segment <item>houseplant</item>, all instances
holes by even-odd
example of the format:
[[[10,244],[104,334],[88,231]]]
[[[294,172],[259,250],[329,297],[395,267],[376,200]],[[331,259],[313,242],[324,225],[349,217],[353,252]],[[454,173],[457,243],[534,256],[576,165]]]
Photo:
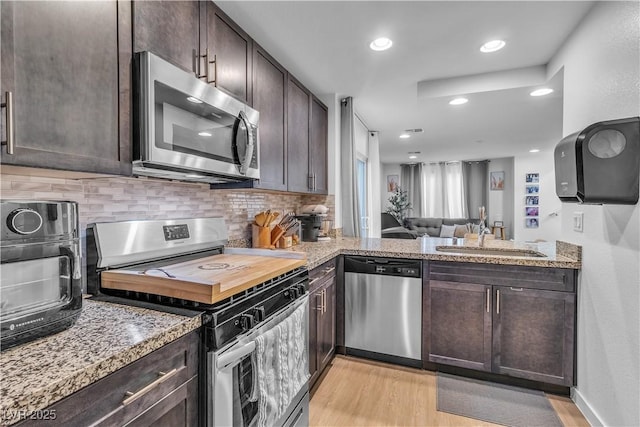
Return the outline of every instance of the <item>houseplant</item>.
[[[404,219],[407,215],[407,211],[412,210],[411,204],[409,201],[407,191],[402,190],[400,186],[396,186],[395,190],[389,198],[388,201],[390,206],[387,208],[386,212],[390,214],[398,220],[401,225]]]

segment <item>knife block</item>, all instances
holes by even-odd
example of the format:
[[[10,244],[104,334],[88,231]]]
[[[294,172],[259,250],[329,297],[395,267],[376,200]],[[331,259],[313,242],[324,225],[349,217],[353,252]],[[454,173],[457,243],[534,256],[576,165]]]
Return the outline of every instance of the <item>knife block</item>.
[[[259,226],[255,224],[252,224],[252,248],[271,248],[271,228]]]

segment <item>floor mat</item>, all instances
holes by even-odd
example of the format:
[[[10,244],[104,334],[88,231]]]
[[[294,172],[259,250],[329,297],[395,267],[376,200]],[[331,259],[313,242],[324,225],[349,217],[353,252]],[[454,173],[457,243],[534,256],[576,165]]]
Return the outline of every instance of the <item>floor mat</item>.
[[[437,410],[449,413],[507,426],[518,427],[542,426],[546,427],[563,426],[550,403],[545,396],[543,392],[456,376],[442,373],[437,373]]]

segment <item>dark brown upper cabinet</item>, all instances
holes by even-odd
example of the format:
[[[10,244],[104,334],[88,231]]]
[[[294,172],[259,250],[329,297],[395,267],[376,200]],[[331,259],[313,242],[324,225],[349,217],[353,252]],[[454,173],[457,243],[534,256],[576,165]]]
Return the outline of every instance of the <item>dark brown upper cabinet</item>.
[[[4,1],[0,3],[1,25],[1,73],[2,117],[2,149],[1,162],[7,164],[100,173],[130,174],[131,168],[130,127],[131,3],[126,1],[108,2],[48,2]],[[12,125],[9,133],[5,117],[10,117]]]
[[[196,1],[133,1],[133,40],[134,52],[149,51],[194,74],[199,74],[203,61],[200,61],[200,4]]]
[[[208,81],[227,93],[252,106],[252,39],[236,24],[213,3],[205,1],[206,7],[206,52]]]
[[[309,151],[310,155],[309,164],[310,174],[312,178],[311,189],[312,193],[327,194],[328,192],[328,115],[328,111],[326,106],[313,95],[311,101],[310,137],[309,144]]]
[[[134,52],[150,51],[186,70],[247,104],[252,105],[252,42],[251,38],[211,1],[195,1],[135,1],[133,6],[134,26]]]
[[[327,155],[328,115],[327,108],[307,89],[291,76],[289,76],[287,100],[287,112],[288,190],[295,192],[326,194],[328,190],[327,179]]]
[[[310,94],[307,89],[298,82],[291,76],[289,76],[287,90],[287,142],[288,164],[288,190],[294,192],[310,192],[312,185],[312,178],[309,172],[309,130],[310,108]]]
[[[287,73],[285,69],[272,58],[258,45],[254,43],[253,68],[253,107],[260,112],[259,125],[260,149],[260,179],[254,187],[287,191],[287,151],[286,128],[287,120],[286,101]]]

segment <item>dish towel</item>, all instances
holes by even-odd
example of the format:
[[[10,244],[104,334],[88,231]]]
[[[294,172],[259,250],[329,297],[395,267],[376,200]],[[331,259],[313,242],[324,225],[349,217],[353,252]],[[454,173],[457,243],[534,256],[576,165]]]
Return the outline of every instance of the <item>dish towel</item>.
[[[310,377],[308,369],[308,355],[306,349],[305,315],[308,308],[308,301],[305,301],[300,307],[274,327],[256,338],[256,349],[255,353],[258,382],[258,409],[257,426],[273,426],[285,413],[293,399]]]

